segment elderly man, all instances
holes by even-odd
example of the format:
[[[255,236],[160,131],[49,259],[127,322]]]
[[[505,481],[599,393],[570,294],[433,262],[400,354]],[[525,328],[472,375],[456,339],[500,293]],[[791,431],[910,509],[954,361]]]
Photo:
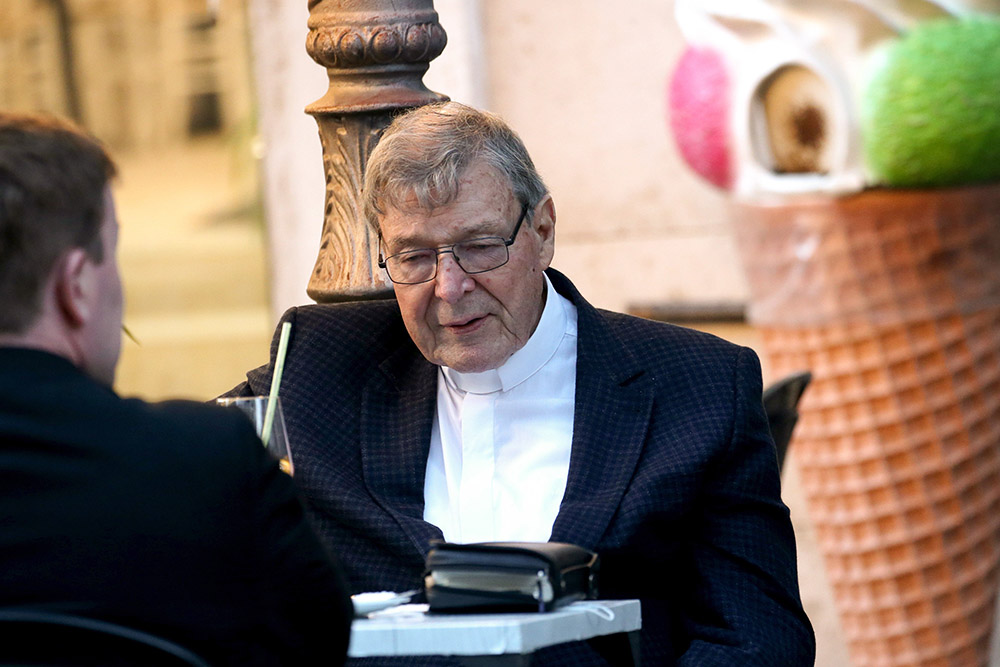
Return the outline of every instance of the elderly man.
[[[345,658],[352,611],[345,584],[307,523],[292,482],[267,455],[248,420],[236,412],[198,403],[175,401],[157,405],[119,398],[111,389],[120,350],[123,295],[116,256],[118,223],[108,182],[116,170],[101,146],[73,125],[50,118],[0,113],[0,613],[45,611],[109,621],[170,639],[217,665],[337,664]],[[29,664],[155,664],[121,655],[125,642],[110,654],[93,655],[82,637],[66,642],[4,627],[0,663]]]
[[[454,103],[419,108],[395,119],[370,157],[364,187],[366,214],[380,240],[380,262],[394,286],[395,300],[295,308],[283,317],[294,324],[282,386],[296,469],[323,539],[343,553],[353,591],[419,588],[429,541],[561,541],[596,550],[602,558],[602,597],[642,599],[641,657],[645,665],[812,664],[813,634],[798,597],[794,541],[787,510],[780,500],[778,467],[761,402],[761,371],[754,353],[701,333],[592,308],[564,275],[548,268],[554,254],[554,203],[518,136],[497,117]],[[622,664],[611,644],[567,644],[538,654],[537,664]],[[270,383],[271,367],[256,369],[233,393],[261,393]]]

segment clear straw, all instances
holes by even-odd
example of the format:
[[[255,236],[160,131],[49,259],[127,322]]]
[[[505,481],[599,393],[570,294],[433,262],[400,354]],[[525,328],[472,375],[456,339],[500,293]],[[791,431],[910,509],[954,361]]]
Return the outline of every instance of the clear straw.
[[[263,426],[262,439],[263,444],[266,448],[269,442],[276,408],[279,389],[291,328],[291,322],[284,322],[282,325],[274,370],[271,383],[268,403]]]

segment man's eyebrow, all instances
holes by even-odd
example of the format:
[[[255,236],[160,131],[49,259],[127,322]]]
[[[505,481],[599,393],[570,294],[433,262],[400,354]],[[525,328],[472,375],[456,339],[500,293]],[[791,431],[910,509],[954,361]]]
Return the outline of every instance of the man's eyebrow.
[[[501,236],[503,232],[496,228],[506,225],[506,221],[502,219],[485,220],[471,225],[464,230],[464,238],[468,239],[486,236]]]
[[[396,238],[390,242],[383,237],[382,241],[388,251],[394,252],[405,251],[430,247],[426,243],[422,242],[419,236],[408,235]]]

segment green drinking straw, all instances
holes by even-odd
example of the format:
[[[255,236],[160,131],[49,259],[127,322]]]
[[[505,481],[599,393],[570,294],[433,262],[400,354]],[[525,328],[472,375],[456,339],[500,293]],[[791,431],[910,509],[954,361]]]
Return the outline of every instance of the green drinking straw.
[[[268,403],[263,426],[262,441],[265,447],[268,447],[276,408],[279,389],[291,328],[291,322],[284,322],[282,325],[274,370],[271,383]]]

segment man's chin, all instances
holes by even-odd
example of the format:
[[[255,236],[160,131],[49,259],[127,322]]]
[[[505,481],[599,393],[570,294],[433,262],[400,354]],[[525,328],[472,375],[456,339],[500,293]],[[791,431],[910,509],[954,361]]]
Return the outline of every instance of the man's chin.
[[[443,351],[436,363],[462,373],[477,373],[499,368],[510,355],[494,350],[468,349],[455,349]]]

